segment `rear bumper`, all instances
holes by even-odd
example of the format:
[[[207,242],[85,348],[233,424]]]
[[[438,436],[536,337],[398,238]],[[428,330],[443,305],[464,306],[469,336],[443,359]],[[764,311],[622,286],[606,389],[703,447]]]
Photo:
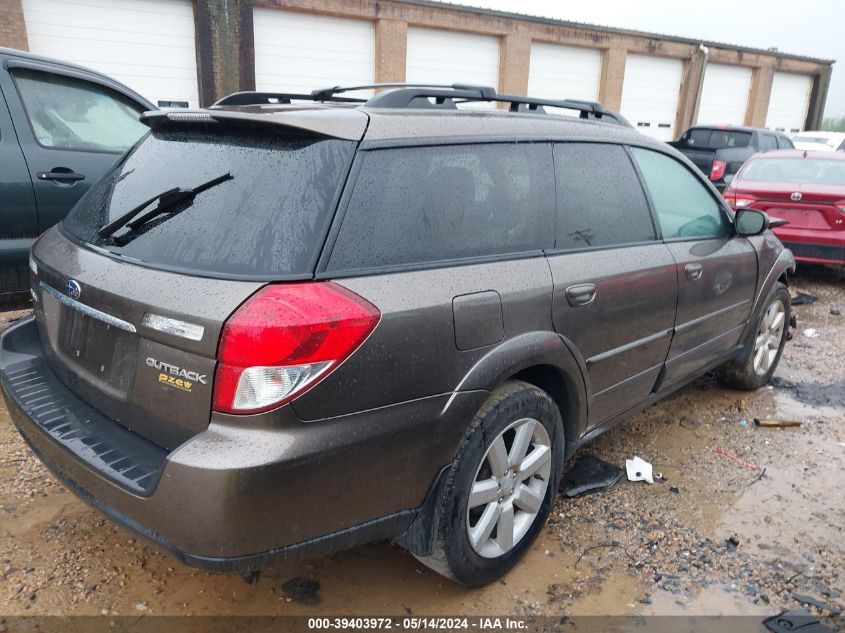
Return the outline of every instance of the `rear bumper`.
[[[792,229],[788,227],[778,227],[775,232],[784,245],[792,251],[797,261],[820,263],[845,264],[845,231],[824,231],[808,229]]]
[[[442,466],[450,461],[467,422],[486,396],[484,392],[445,394],[342,417],[305,423],[296,418],[290,407],[270,425],[250,426],[250,419],[214,415],[207,429],[170,452],[107,419],[61,384],[44,361],[34,320],[27,320],[7,330],[0,339],[0,380],[12,420],[39,458],[75,493],[115,521],[170,551],[183,562],[217,571],[249,571],[269,566],[280,559],[309,558],[381,538],[397,537],[409,526]]]

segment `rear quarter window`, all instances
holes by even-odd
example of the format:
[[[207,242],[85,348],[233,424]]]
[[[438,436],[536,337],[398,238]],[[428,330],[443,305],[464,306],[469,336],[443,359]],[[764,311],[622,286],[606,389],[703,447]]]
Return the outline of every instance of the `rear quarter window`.
[[[70,236],[114,254],[150,264],[190,272],[254,277],[301,277],[312,272],[354,149],[354,142],[274,133],[264,129],[259,132],[206,129],[155,129],[82,198],[61,225]],[[101,228],[146,201],[172,188],[192,188],[229,173],[230,178],[169,209],[136,229],[124,227],[105,239],[97,235]],[[156,209],[155,201],[146,208]]]
[[[551,146],[547,144],[476,144],[472,145],[385,149],[362,152],[360,171],[345,212],[327,267],[329,271],[368,269],[538,251],[553,245],[554,182],[551,167]]]
[[[760,151],[769,151],[774,150],[778,148],[777,143],[776,137],[771,134],[766,134],[764,133],[760,135]]]

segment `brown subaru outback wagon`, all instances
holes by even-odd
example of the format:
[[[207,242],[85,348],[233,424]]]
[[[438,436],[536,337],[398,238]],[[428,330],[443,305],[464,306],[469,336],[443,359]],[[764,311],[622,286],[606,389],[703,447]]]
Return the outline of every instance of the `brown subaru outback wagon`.
[[[30,261],[34,316],[7,330],[0,340],[0,381],[15,424],[36,453],[68,487],[109,517],[166,548],[184,562],[214,570],[250,572],[290,557],[313,556],[377,539],[393,538],[431,567],[463,584],[480,585],[504,575],[530,547],[550,512],[565,461],[580,444],[711,369],[736,388],[754,389],[768,382],[778,363],[791,314],[785,276],[795,265],[760,211],[731,212],[710,183],[678,151],[640,135],[597,103],[545,101],[497,94],[492,88],[405,86],[360,102],[336,88],[304,96],[239,93],[206,110],[146,113],[147,135],[81,199],[67,219],[37,240]],[[509,109],[478,111],[456,107],[467,102],[497,102]],[[565,108],[577,116],[550,115],[546,107]]]

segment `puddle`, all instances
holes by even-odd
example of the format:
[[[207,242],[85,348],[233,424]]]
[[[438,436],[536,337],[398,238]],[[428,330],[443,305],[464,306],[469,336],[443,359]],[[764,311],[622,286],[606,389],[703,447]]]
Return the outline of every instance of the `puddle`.
[[[739,593],[737,587],[724,584],[712,584],[700,589],[696,595],[691,599],[666,592],[660,592],[651,597],[652,604],[644,606],[639,610],[639,615],[654,615],[723,616],[756,615],[761,616],[761,620],[767,616],[778,613],[777,609],[764,603],[755,604],[745,596]]]
[[[807,409],[816,408],[826,409],[834,415],[842,416],[841,410],[845,407],[845,380],[825,384],[816,382],[796,382],[789,380],[775,377],[772,382],[773,386],[777,389],[788,393],[790,397],[802,404],[807,405]],[[839,412],[835,413],[837,408]]]

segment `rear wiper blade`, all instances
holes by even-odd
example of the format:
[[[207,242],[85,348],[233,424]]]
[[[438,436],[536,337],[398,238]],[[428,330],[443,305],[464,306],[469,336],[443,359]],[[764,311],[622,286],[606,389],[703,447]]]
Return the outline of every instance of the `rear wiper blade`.
[[[200,193],[233,178],[230,172],[191,188],[184,189],[179,187],[173,188],[160,193],[141,203],[111,222],[102,227],[96,234],[101,238],[107,238],[126,225],[133,231],[153,218],[163,213],[169,208],[180,202],[193,198]],[[157,206],[147,213],[133,220],[135,216],[157,200]]]

